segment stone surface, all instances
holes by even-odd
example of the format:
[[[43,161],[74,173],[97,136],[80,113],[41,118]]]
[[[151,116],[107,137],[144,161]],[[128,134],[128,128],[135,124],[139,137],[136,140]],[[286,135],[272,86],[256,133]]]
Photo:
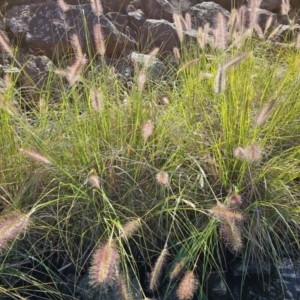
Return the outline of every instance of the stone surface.
[[[216,25],[216,17],[218,13],[220,13],[225,16],[226,19],[229,19],[229,15],[230,15],[228,11],[218,4],[211,2],[203,2],[203,3],[195,5],[189,11],[190,16],[191,14],[192,24],[192,28],[196,30],[200,27],[204,27],[206,23],[210,25],[209,26],[214,28]]]
[[[140,51],[144,51],[148,52],[152,50],[157,47],[161,48],[160,49],[160,53],[164,54],[173,52],[174,47],[180,47],[179,41],[174,24],[169,22],[165,20],[161,20],[147,19],[144,23],[141,29]]]
[[[8,10],[7,15],[7,24],[9,28],[19,39],[24,41],[24,36],[26,45],[36,53],[41,53],[46,55],[50,58],[60,59],[72,49],[70,39],[73,34],[78,35],[84,53],[90,51],[95,52],[95,45],[90,41],[94,41],[94,33],[93,29],[95,24],[100,23],[105,40],[106,46],[106,56],[112,56],[130,53],[135,47],[135,41],[131,38],[120,32],[113,23],[104,16],[98,18],[92,11],[90,5],[72,6],[64,13],[58,5],[53,2],[29,5],[23,6],[16,6]]]
[[[141,1],[142,5],[142,9],[147,17],[150,19],[164,19],[170,22],[174,21],[173,20],[173,15],[174,13],[178,14],[183,15],[189,10],[190,6],[190,1],[188,0],[180,0],[182,1],[174,0],[168,0],[170,1],[162,0],[149,0],[145,1]]]

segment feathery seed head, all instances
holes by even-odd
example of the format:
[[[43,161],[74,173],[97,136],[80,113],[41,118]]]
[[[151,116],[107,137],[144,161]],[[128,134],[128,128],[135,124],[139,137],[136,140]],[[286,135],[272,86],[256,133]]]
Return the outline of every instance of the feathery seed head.
[[[142,136],[145,142],[147,141],[152,134],[154,130],[154,125],[152,121],[150,120],[149,120],[143,125],[142,130]]]
[[[95,112],[100,112],[102,111],[104,106],[103,103],[103,96],[99,89],[97,89],[98,88],[94,87],[90,89],[91,100],[91,105]]]
[[[242,199],[241,195],[237,194],[238,193],[234,193],[230,195],[229,200],[229,207],[239,207],[242,203]]]
[[[3,51],[10,57],[12,58],[13,56],[13,49],[5,33],[1,30],[0,31],[0,46]]]
[[[182,17],[178,14],[174,13],[173,16],[173,20],[175,25],[176,31],[177,34],[180,41],[181,42],[183,42],[184,37],[183,32],[182,21]]]
[[[128,222],[121,228],[121,232],[120,237],[125,239],[129,239],[138,229],[140,226],[140,219],[136,219]]]
[[[169,101],[167,97],[163,97],[162,100],[162,104],[167,105],[165,106],[169,105],[170,102]]]
[[[76,57],[83,57],[82,47],[81,46],[78,35],[77,34],[73,34],[70,39],[71,44],[74,51],[76,55]]]
[[[96,286],[104,284],[104,285],[108,285],[112,284],[115,280],[118,266],[119,262],[119,256],[115,242],[111,241],[107,241],[109,242],[97,249],[93,255],[92,264],[90,268],[89,279],[90,277],[90,283],[92,286]]]
[[[239,146],[239,147],[234,148],[233,155],[234,153],[234,156],[240,159],[244,159],[246,155],[246,153],[245,149]]]
[[[99,17],[102,15],[103,15],[103,9],[102,5],[101,0],[91,0],[91,3],[92,9],[95,15]]]
[[[176,61],[179,61],[181,56],[180,57],[180,52],[178,47],[174,47],[173,49],[173,53]]]
[[[259,145],[257,144],[251,144],[247,146],[245,150],[245,159],[249,162],[255,162],[260,161],[262,157],[261,153],[261,149]]]
[[[146,81],[147,78],[146,71],[143,67],[142,71],[141,69],[138,75],[137,81],[138,85],[138,89],[140,93],[144,90],[144,88]]]
[[[290,3],[290,1],[288,0],[282,0],[281,9],[281,14],[284,15],[288,15],[288,12],[289,14],[291,8]]]
[[[165,186],[169,184],[169,177],[168,173],[162,170],[158,173],[157,172],[156,179],[157,183],[161,185]]]
[[[29,217],[26,215],[22,213],[16,212],[11,212],[13,213],[8,213],[1,216],[0,221],[0,250],[4,250],[7,246],[8,243],[18,237],[19,234],[28,226],[29,222]]]
[[[184,270],[186,266],[186,264],[188,260],[185,256],[183,259],[182,259],[177,263],[175,265],[171,273],[170,274],[170,280],[173,281],[177,280],[180,277]]]
[[[32,150],[28,150],[20,148],[19,150],[21,153],[34,160],[37,161],[46,165],[52,165],[51,161],[47,158],[44,156],[43,156],[37,152]]]
[[[133,299],[130,296],[130,294],[128,290],[128,287],[124,278],[123,274],[118,274],[118,281],[120,289],[121,295],[121,299],[124,300],[128,300]]]
[[[145,64],[144,65],[144,69],[146,69],[151,66],[152,63],[159,51],[159,48],[157,47],[155,48],[150,52],[148,56],[146,56]]]
[[[240,221],[244,218],[243,217],[241,213],[231,211],[229,208],[224,205],[220,203],[217,205],[208,210],[212,215],[216,216],[219,220],[223,221],[225,220],[236,221]]]
[[[64,13],[65,12],[68,10],[69,10],[69,5],[64,2],[66,1],[62,0],[58,0],[57,3],[58,1],[58,5]]]
[[[94,39],[96,50],[99,55],[104,56],[106,51],[106,48],[104,35],[100,24],[98,23],[94,25],[93,29],[94,35]]]
[[[168,254],[168,250],[165,245],[163,250],[157,260],[154,267],[152,272],[151,275],[149,288],[153,291],[157,289],[159,285],[159,281],[161,274],[163,268]]]
[[[224,221],[224,222],[220,224],[219,233],[222,240],[226,246],[232,253],[236,253],[240,252],[243,247],[242,239],[240,230],[236,223],[231,221]]]
[[[267,103],[266,103],[258,114],[256,118],[255,122],[257,126],[261,126],[265,124],[267,121],[276,102],[276,100],[272,100]]]
[[[187,271],[181,280],[178,287],[176,292],[179,300],[191,300],[193,297],[195,293],[199,283],[194,274],[192,271]]]
[[[100,188],[100,179],[95,170],[93,169],[89,172],[87,181],[92,187],[96,188]]]

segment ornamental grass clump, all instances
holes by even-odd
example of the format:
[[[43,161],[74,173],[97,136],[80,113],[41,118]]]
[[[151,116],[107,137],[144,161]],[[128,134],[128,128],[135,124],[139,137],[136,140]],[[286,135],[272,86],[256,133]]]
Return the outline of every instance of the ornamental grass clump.
[[[106,244],[98,248],[93,255],[92,262],[89,273],[90,283],[92,286],[107,285],[111,285],[117,278],[117,272],[120,258],[115,241],[109,240]]]

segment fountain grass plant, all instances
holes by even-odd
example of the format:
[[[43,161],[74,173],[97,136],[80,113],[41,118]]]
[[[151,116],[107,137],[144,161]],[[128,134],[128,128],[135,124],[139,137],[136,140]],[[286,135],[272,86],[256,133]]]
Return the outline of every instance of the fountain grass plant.
[[[299,120],[300,106],[299,52],[293,48],[275,46],[266,40],[248,35],[241,47],[226,46],[226,50],[189,45],[181,51],[178,72],[159,82],[151,82],[145,69],[137,70],[132,88],[128,89],[115,77],[112,69],[104,66],[99,72],[94,60],[84,61],[85,71],[70,77],[69,86],[54,72],[50,74],[37,102],[28,102],[24,110],[25,99],[13,89],[16,78],[10,76],[5,93],[0,97],[0,194],[2,215],[13,214],[17,211],[30,215],[30,223],[24,236],[14,236],[0,256],[0,291],[10,299],[23,299],[35,295],[45,299],[74,299],[77,279],[91,269],[91,286],[119,284],[122,291],[122,299],[134,299],[130,278],[136,277],[143,297],[159,294],[165,300],[176,285],[179,299],[203,299],[207,298],[205,285],[211,272],[216,270],[223,279],[227,268],[226,251],[232,251],[234,256],[242,260],[246,277],[247,265],[252,261],[261,262],[270,261],[276,265],[284,256],[291,256],[299,250],[300,216]],[[151,274],[150,289],[139,279],[141,263]],[[63,292],[60,282],[66,282],[70,273],[75,278],[67,292]],[[55,100],[51,97],[53,82],[57,88]],[[181,268],[174,278],[174,270],[179,262]]]

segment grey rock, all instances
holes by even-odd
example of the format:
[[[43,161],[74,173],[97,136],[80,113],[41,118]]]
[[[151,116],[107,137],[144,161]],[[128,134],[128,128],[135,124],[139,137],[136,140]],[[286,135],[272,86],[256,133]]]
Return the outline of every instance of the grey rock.
[[[122,299],[120,287],[117,281],[113,284],[105,286],[91,287],[89,280],[88,275],[84,275],[77,286],[76,290],[77,298],[79,300],[113,300]],[[131,297],[130,299],[135,300],[140,300],[144,298],[138,282],[135,277],[131,277],[130,284],[128,288],[128,292]]]
[[[213,2],[203,2],[203,3],[195,5],[188,11],[191,16],[192,24],[192,28],[196,30],[200,27],[204,27],[208,23],[210,27],[215,28],[216,26],[216,20],[218,13],[220,13],[225,16],[225,17],[228,21],[230,15],[228,11],[218,4],[217,4]]]
[[[176,32],[175,25],[165,20],[161,20],[147,19],[144,23],[141,29],[141,36],[140,45],[141,51],[149,52],[157,47],[160,48],[160,53],[164,54],[168,53],[172,53],[174,48],[175,47],[180,48],[180,43]]]
[[[72,51],[70,37],[74,34],[78,35],[84,54],[90,52],[95,53],[95,47],[91,40],[94,41],[94,25],[100,23],[105,40],[107,56],[118,56],[130,53],[135,47],[135,41],[131,38],[120,32],[105,16],[97,17],[93,12],[90,5],[72,6],[64,13],[56,2],[48,2],[50,3],[28,5],[24,6],[15,6],[7,11],[8,26],[18,39],[22,40],[25,35],[25,41],[28,47],[33,50],[35,54],[42,53],[49,57],[59,59],[68,53]]]
[[[148,0],[146,1],[142,1],[142,9],[146,16],[150,19],[164,19],[170,22],[172,22],[174,13],[178,14],[183,15],[189,10],[190,6],[190,1],[188,0],[180,0],[182,1],[174,0],[168,0],[170,1],[162,0]]]

